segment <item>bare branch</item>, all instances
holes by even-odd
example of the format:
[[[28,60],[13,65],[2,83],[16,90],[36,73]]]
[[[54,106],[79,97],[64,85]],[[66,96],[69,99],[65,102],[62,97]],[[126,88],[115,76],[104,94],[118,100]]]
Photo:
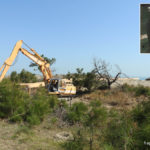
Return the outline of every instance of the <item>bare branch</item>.
[[[98,60],[94,58],[93,60],[94,70],[93,70],[96,75],[98,79],[99,80],[103,80],[107,82],[107,85],[109,89],[111,85],[111,84],[115,82],[116,82],[116,81],[122,73],[121,72],[121,68],[120,70],[119,66],[116,65],[116,67],[118,71],[114,78],[112,76],[110,72],[111,72],[112,68],[112,66],[108,63],[107,63],[103,60],[99,59],[101,60]]]

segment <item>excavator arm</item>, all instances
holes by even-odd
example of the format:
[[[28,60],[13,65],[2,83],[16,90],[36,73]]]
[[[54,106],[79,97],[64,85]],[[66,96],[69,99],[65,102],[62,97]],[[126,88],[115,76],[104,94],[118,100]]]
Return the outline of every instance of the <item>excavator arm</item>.
[[[22,54],[26,56],[34,62],[39,66],[44,78],[45,83],[47,84],[49,83],[51,78],[52,78],[52,74],[50,68],[50,64],[45,61],[35,50],[30,48],[30,49],[32,52],[32,53],[27,50],[23,48],[21,48],[21,47],[23,43],[23,41],[21,40],[17,42],[10,56],[4,63],[0,69],[0,73],[2,71],[1,75],[0,76],[0,81],[2,81],[6,74],[8,70],[14,61],[19,52],[19,51],[23,53]]]
[[[30,52],[23,48],[20,48],[20,50],[22,53],[23,54],[33,61],[39,66],[44,78],[44,81],[47,83],[49,83],[51,78],[52,78],[52,74],[50,68],[50,64],[45,61],[41,56],[37,55],[37,53],[33,54],[30,53]]]
[[[22,41],[18,41],[15,46],[10,56],[4,63],[0,69],[0,73],[2,71],[1,75],[0,76],[0,81],[2,81],[6,74],[8,70],[14,61],[17,55],[18,55],[19,49],[20,49],[22,45]]]

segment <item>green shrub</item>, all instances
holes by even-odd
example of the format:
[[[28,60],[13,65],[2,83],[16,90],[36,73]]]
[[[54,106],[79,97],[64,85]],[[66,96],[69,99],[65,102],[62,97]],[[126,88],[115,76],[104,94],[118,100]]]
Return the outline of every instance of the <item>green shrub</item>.
[[[19,82],[20,79],[16,71],[13,71],[10,76],[11,81],[15,82]]]
[[[98,100],[94,100],[96,101],[92,101],[90,104],[91,109],[90,110],[87,115],[86,122],[86,126],[90,127],[91,128],[95,128],[100,126],[103,122],[104,121],[105,121],[107,117],[107,113],[106,109],[101,106],[101,102]]]
[[[66,150],[84,150],[84,149],[87,145],[87,144],[84,137],[82,132],[81,132],[79,129],[75,135],[74,134],[74,139],[69,141],[66,141],[66,142],[62,144],[62,147]]]
[[[23,69],[19,75],[18,74],[20,81],[20,82],[27,83],[31,83],[29,82],[33,83],[31,82],[37,82],[37,78],[36,78],[35,74],[33,74]]]
[[[26,83],[37,82],[37,76],[36,78],[35,74],[32,73],[23,69],[18,75],[16,71],[13,71],[10,76],[11,81],[14,82],[21,82]]]
[[[89,72],[85,75],[84,83],[84,87],[85,87],[89,90],[87,91],[91,91],[94,90],[98,88],[98,81],[96,80],[96,76],[93,72]]]
[[[67,103],[65,102],[67,101],[62,99],[58,101],[58,106],[61,108],[68,110],[69,107]]]
[[[107,144],[106,143],[103,147],[104,150],[115,150],[112,145]]]
[[[84,72],[82,71],[85,69],[81,68],[77,68],[76,71],[77,72],[72,75],[73,80],[73,84],[78,88],[76,89],[80,91],[83,86],[84,88],[84,84],[85,76],[86,76]]]
[[[78,123],[83,122],[84,119],[87,111],[88,109],[86,105],[84,103],[80,102],[78,103],[74,103],[69,110],[66,116],[67,121],[68,121],[72,124],[74,124],[78,122]]]
[[[28,94],[24,93],[20,88],[19,86],[7,79],[4,79],[0,84],[0,117],[3,118],[10,118],[14,121],[20,121],[21,119],[21,115],[22,115],[26,112],[25,107],[26,100],[27,102],[29,98]]]
[[[25,116],[24,117],[25,121],[26,121],[30,124],[32,125],[37,124],[39,124],[44,118],[47,113],[48,115],[48,113],[50,110],[49,106],[47,101],[43,99],[33,99],[35,98],[31,99],[31,101],[28,105],[27,111]]]
[[[25,109],[27,110],[25,117],[24,115],[25,122],[26,121],[30,124],[32,125],[37,124],[39,124],[42,120],[43,122],[43,120],[45,116],[46,115],[54,110],[57,105],[58,101],[58,99],[54,96],[52,96],[48,95],[47,91],[43,88],[39,88],[36,94],[37,95],[34,95],[28,103],[27,106],[29,108]]]
[[[59,102],[57,98],[54,96],[50,96],[49,99],[49,104],[50,108],[54,110],[54,109],[58,107]]]
[[[67,73],[66,78],[70,79],[71,77],[73,80],[73,84],[77,87],[77,91],[79,92],[83,92],[88,90],[89,92],[98,88],[99,86],[99,81],[96,80],[96,76],[94,72],[93,71],[85,73],[83,68],[77,68],[76,71],[76,73],[72,73],[72,75],[69,71],[68,74]]]
[[[40,88],[35,95],[31,97],[26,93],[21,90],[20,86],[14,83],[7,79],[4,79],[0,84],[0,118],[7,118],[11,121],[15,122],[19,121],[18,122],[24,121],[31,125],[35,125],[40,123],[48,113],[50,113],[57,105],[58,101],[56,97],[50,96],[49,96],[47,92],[44,88]]]
[[[54,117],[51,118],[51,123],[54,124],[56,124],[58,120],[58,118]]]
[[[142,95],[146,96],[150,96],[150,88],[146,87],[141,86],[137,87],[135,89],[135,95],[138,96]]]
[[[26,116],[26,122],[28,122],[30,126],[35,125],[37,125],[41,123],[41,121],[37,114],[33,114],[35,113],[31,114],[30,114]]]
[[[110,145],[115,149],[132,149],[133,145],[133,136],[132,138],[133,130],[133,122],[130,114],[124,112],[120,114],[117,114],[115,111],[113,114],[112,110],[110,116],[108,123],[107,121],[107,126],[105,130],[104,137],[105,144],[106,143]]]
[[[63,143],[63,148],[66,150],[83,150],[84,146],[82,142],[81,143],[81,139],[76,140],[67,142],[64,144]]]
[[[129,85],[125,83],[125,84],[122,85],[122,90],[125,92],[132,92],[134,88],[134,86]]]
[[[98,100],[94,100],[96,101],[92,101],[89,106],[89,110],[86,116],[85,123],[84,121],[84,126],[88,134],[89,138],[88,142],[89,144],[89,148],[90,150],[94,150],[95,145],[95,141],[98,141],[98,135],[100,135],[102,133],[103,129],[104,125],[105,127],[105,122],[107,118],[107,113],[106,109],[101,106],[101,102]]]
[[[143,95],[146,96],[150,96],[150,88],[149,87],[145,87],[140,85],[139,86],[135,86],[124,84],[123,87],[122,86],[124,92],[131,92],[135,94],[135,96],[139,96]]]
[[[148,102],[143,102],[143,103],[138,105],[133,111],[132,113],[135,124],[136,125],[135,128],[133,136],[134,141],[134,145],[135,149],[139,150],[144,149],[149,149],[149,145],[145,144],[145,143],[150,141],[150,101],[146,101]]]

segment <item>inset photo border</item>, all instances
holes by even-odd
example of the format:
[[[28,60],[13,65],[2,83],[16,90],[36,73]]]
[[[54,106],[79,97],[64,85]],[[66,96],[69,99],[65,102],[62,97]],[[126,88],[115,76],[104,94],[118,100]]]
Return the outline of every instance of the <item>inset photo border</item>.
[[[140,53],[150,53],[150,3],[148,4],[140,4]]]

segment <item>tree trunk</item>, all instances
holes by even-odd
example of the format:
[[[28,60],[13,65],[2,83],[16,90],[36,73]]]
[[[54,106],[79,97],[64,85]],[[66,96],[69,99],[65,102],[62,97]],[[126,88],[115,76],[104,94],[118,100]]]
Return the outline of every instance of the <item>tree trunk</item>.
[[[94,139],[90,138],[90,150],[92,150],[93,144],[93,140]]]
[[[91,131],[90,144],[90,150],[93,150],[93,128],[92,126]]]

